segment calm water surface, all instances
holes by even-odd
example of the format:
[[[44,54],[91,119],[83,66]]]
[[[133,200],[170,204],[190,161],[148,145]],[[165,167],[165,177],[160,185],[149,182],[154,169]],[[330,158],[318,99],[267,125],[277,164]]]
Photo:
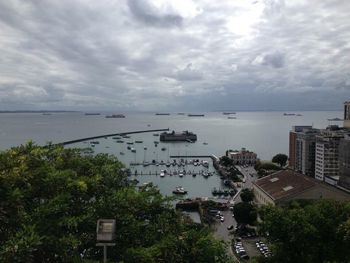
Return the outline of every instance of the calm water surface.
[[[133,162],[171,160],[170,155],[207,155],[214,154],[221,157],[227,149],[239,149],[243,147],[256,152],[261,160],[269,160],[277,153],[288,153],[288,143],[289,131],[293,125],[312,125],[317,128],[323,128],[330,124],[338,124],[342,127],[342,122],[328,122],[328,118],[342,118],[342,112],[332,111],[330,112],[296,112],[303,116],[283,116],[283,112],[237,112],[236,119],[229,119],[220,112],[205,113],[205,117],[190,117],[174,113],[169,116],[157,116],[152,113],[125,113],[126,118],[122,119],[114,118],[106,119],[103,114],[95,116],[86,116],[82,113],[54,113],[50,115],[43,115],[39,113],[0,114],[0,149],[3,150],[24,143],[30,139],[41,145],[51,141],[55,143],[92,136],[137,130],[158,129],[168,128],[177,131],[189,130],[197,134],[198,139],[197,143],[161,143],[156,147],[153,142],[160,139],[151,133],[133,135],[123,143],[117,143],[113,138],[99,139],[99,143],[94,148],[95,153],[103,152],[115,155],[128,167]],[[181,170],[176,167],[169,168],[152,166],[140,167],[131,167],[133,171],[138,170],[137,178],[141,183],[151,181],[157,184],[163,193],[168,194],[178,185],[184,186],[189,192],[189,196],[210,196],[213,187],[222,188],[220,178],[216,175],[206,178],[199,176],[193,177],[188,175],[183,178],[176,176],[167,176],[161,179],[155,172],[159,173],[161,169],[174,170]],[[181,168],[198,173],[206,168],[189,165]],[[142,143],[130,145],[136,149],[136,154],[127,149],[126,141],[134,142],[141,139]],[[72,147],[89,147],[90,143],[77,143]],[[208,170],[213,171],[212,165]],[[160,150],[164,147],[165,151]]]

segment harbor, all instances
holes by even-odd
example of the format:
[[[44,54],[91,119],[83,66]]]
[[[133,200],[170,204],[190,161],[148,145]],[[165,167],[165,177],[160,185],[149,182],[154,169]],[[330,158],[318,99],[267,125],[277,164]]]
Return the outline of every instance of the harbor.
[[[219,159],[215,154],[203,153],[208,151],[207,147],[208,143],[204,142],[199,138],[197,142],[188,142],[186,136],[198,136],[195,134],[187,131],[182,133],[174,132],[166,133],[172,136],[179,136],[178,138],[185,141],[168,142],[159,140],[162,132],[167,132],[169,129],[152,129],[152,130],[124,132],[85,138],[73,141],[65,142],[66,147],[77,147],[82,148],[85,154],[90,154],[107,153],[116,156],[125,166],[129,176],[129,180],[135,182],[139,186],[150,183],[157,185],[163,195],[173,196],[177,186],[181,186],[184,190],[183,194],[177,195],[180,198],[194,198],[198,197],[225,198],[229,199],[233,193],[234,186],[225,184],[222,175],[217,169],[215,164]]]

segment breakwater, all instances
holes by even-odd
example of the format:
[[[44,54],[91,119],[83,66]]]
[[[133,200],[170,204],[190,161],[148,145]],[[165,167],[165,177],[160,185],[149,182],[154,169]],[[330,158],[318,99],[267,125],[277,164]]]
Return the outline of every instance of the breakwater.
[[[82,138],[58,143],[56,144],[63,145],[67,145],[81,142],[86,141],[103,138],[115,136],[121,136],[125,135],[142,133],[155,132],[169,131],[169,128],[165,129],[156,129],[146,130],[142,130],[127,132],[117,133],[101,135],[89,137]]]

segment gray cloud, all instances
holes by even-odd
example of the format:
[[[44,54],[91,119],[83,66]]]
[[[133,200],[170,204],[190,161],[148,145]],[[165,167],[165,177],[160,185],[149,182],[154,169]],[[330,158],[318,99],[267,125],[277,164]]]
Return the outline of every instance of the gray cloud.
[[[0,106],[7,109],[24,108],[90,109],[161,110],[181,109],[214,110],[219,108],[240,107],[244,109],[316,109],[338,109],[343,101],[350,99],[349,76],[350,2],[338,0],[305,0],[293,1],[273,0],[255,1],[225,0],[218,2],[206,0],[194,1],[139,1],[133,0],[103,1],[71,1],[67,0],[37,1],[8,0],[0,2]]]
[[[164,27],[181,26],[182,24],[183,19],[180,15],[172,14],[162,14],[158,12],[156,12],[160,10],[156,10],[148,1],[128,0],[128,5],[132,14],[133,14],[135,18],[144,23],[153,26]]]

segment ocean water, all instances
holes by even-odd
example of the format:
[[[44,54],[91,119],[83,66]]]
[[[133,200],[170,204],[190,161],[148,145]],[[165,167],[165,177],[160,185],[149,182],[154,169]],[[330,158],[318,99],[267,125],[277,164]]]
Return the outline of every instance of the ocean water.
[[[197,134],[198,140],[194,143],[183,142],[171,143],[161,143],[156,147],[154,142],[160,139],[152,133],[146,133],[131,135],[129,139],[123,139],[125,143],[117,143],[113,138],[99,139],[99,143],[93,149],[95,153],[103,152],[115,155],[126,167],[130,167],[130,162],[173,161],[169,156],[176,155],[190,156],[195,155],[210,155],[223,156],[227,149],[240,149],[244,147],[257,153],[259,158],[263,160],[269,160],[277,153],[288,153],[289,130],[295,125],[312,125],[317,128],[324,128],[328,125],[335,124],[342,126],[342,122],[336,122],[328,121],[329,118],[342,118],[343,113],[339,111],[321,112],[294,112],[302,116],[284,116],[282,112],[238,112],[234,115],[237,119],[229,119],[220,112],[206,112],[204,117],[190,117],[173,113],[169,115],[162,116],[151,113],[124,113],[127,118],[105,118],[105,114],[88,116],[81,112],[67,113],[53,113],[49,115],[43,115],[39,113],[0,113],[0,151],[24,143],[30,139],[38,144],[42,145],[50,141],[55,143],[87,137],[115,133],[140,130],[169,128],[170,130],[181,131],[188,130]],[[168,168],[159,166],[132,166],[133,175],[138,170],[137,177],[141,184],[150,181],[158,185],[162,193],[169,194],[176,186],[183,185],[189,192],[189,196],[210,196],[213,187],[224,188],[219,177],[215,175],[207,178],[200,176],[193,177],[188,175],[183,178],[176,176],[159,177],[160,170]],[[207,170],[203,167],[195,167],[191,164],[181,168],[171,167],[167,170],[172,172],[185,169],[192,172],[199,173]],[[72,144],[68,147],[90,147],[90,142]],[[136,153],[132,153],[127,147],[126,141],[134,143],[130,146],[136,149]],[[214,171],[210,164],[209,171]],[[135,143],[137,139],[143,143]],[[160,148],[166,148],[163,152]]]

